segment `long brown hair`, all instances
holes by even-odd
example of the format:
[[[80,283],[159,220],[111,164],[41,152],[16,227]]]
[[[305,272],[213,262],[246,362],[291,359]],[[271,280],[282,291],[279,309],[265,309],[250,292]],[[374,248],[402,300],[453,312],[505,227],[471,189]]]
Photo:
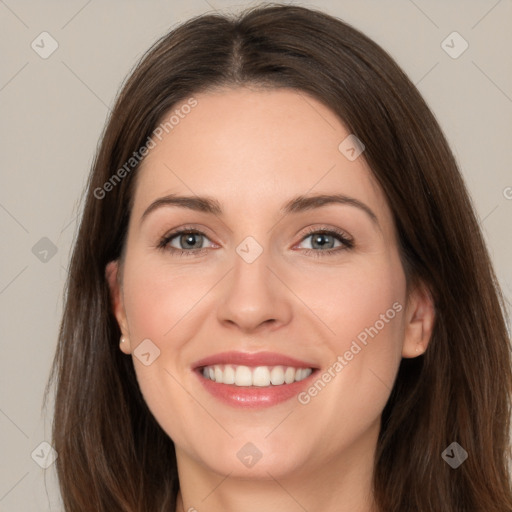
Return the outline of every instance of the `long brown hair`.
[[[52,441],[58,453],[57,469],[66,512],[173,511],[179,486],[173,442],[154,420],[139,390],[131,359],[123,355],[118,347],[120,332],[111,308],[105,272],[106,263],[119,258],[124,246],[138,164],[116,173],[144,145],[164,115],[177,103],[217,86],[287,87],[310,94],[328,106],[366,146],[364,156],[388,199],[399,236],[399,249],[409,285],[420,281],[429,288],[435,304],[436,319],[431,341],[424,356],[402,360],[390,398],[383,412],[374,470],[374,494],[379,509],[387,512],[512,511],[509,466],[512,377],[511,356],[504,301],[469,196],[455,160],[438,123],[413,84],[382,48],[348,24],[319,11],[296,6],[264,5],[246,11],[239,16],[205,15],[191,19],[160,39],[142,58],[121,90],[107,124],[89,178],[82,218],[70,265],[59,343],[49,383],[57,386]],[[468,459],[455,470],[440,455],[454,441],[467,451]]]

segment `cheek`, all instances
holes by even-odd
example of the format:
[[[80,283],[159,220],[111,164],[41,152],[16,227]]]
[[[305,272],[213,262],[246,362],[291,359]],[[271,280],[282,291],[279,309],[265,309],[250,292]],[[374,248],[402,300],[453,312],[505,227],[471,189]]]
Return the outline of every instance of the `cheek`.
[[[208,293],[218,278],[217,274],[188,269],[184,270],[175,265],[171,267],[162,262],[140,254],[135,249],[126,261],[123,277],[124,302],[128,324],[135,371],[140,389],[151,412],[172,439],[187,439],[191,428],[197,421],[198,406],[192,397],[184,390],[190,378],[188,366],[192,357],[190,353],[190,341],[195,339],[203,324],[197,317],[204,314],[204,305],[207,301]],[[140,343],[148,339],[153,343],[158,357],[149,365],[142,365],[137,355],[143,351],[137,349]],[[180,411],[180,421],[176,421],[175,409]]]
[[[160,263],[156,264],[148,259],[134,257],[126,262],[123,284],[124,301],[130,334],[133,361],[139,387],[147,405],[157,421],[172,439],[188,440],[188,431],[195,422],[198,407],[191,396],[184,391],[184,384],[189,376],[185,372],[187,357],[187,343],[199,327],[197,322],[187,322],[194,312],[194,306],[211,286],[206,284],[200,273],[185,275],[177,269],[170,270]],[[143,350],[136,350],[140,343],[147,339],[151,340],[158,356],[151,364],[146,365],[137,357]],[[181,411],[177,422],[175,410]]]
[[[329,453],[336,441],[341,446],[356,438],[358,434],[377,422],[389,397],[400,362],[403,336],[403,315],[405,307],[405,278],[399,258],[391,256],[380,261],[374,260],[371,265],[342,270],[336,280],[327,281],[308,297],[316,303],[318,314],[334,332],[328,337],[330,358],[318,377],[298,400],[304,407],[303,422],[308,417],[323,417],[329,431],[321,443],[323,448],[319,453]],[[330,298],[328,302],[321,302],[320,294]]]
[[[340,349],[351,347],[344,346],[348,340],[358,342],[361,347],[369,347],[372,340],[379,341],[371,345],[375,351],[391,351],[400,345],[401,319],[400,313],[404,308],[404,294],[405,284],[401,282],[400,276],[386,270],[386,272],[380,272],[351,275],[340,291],[334,291],[336,303],[339,309],[333,313],[333,322],[337,338],[341,341]]]
[[[359,385],[370,393],[374,392],[387,394],[391,387],[401,358],[403,335],[403,314],[405,307],[405,276],[397,256],[377,262],[370,267],[348,276],[344,294],[338,292],[337,299],[341,307],[335,319],[338,343],[337,353],[343,355],[352,368]]]
[[[173,330],[179,325],[180,331],[187,322],[182,322],[212,286],[200,271],[184,273],[175,267],[171,269],[160,263],[154,263],[150,261],[139,260],[139,263],[134,257],[133,264],[127,263],[124,282],[124,302],[132,341],[136,344],[146,338],[153,340],[161,349],[163,344],[174,343]]]
[[[352,340],[357,340],[362,344],[378,337],[383,341],[379,344],[384,349],[400,345],[400,335],[402,328],[400,311],[404,310],[405,296],[405,276],[398,255],[391,253],[366,259],[362,264],[352,265],[333,270],[310,273],[308,277],[301,278],[297,293],[308,307],[317,314],[318,319],[328,327],[330,332],[330,344],[339,354],[349,349]]]

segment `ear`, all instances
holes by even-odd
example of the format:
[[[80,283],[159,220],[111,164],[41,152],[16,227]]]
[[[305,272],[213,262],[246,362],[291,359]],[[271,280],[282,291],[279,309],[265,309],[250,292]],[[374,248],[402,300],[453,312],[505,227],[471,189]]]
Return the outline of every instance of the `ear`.
[[[107,264],[105,271],[105,275],[110,291],[111,304],[113,312],[117,320],[124,342],[120,342],[120,349],[126,354],[131,354],[131,346],[128,327],[124,305],[120,276],[119,261],[115,260]]]
[[[405,327],[404,340],[402,350],[402,357],[407,358],[413,358],[423,354],[426,350],[432,334],[435,318],[435,308],[433,299],[429,290],[425,284],[419,283],[410,294],[405,313]]]

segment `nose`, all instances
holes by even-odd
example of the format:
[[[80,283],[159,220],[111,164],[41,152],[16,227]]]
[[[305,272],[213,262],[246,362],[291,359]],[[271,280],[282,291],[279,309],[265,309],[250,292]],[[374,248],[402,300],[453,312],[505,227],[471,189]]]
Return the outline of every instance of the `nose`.
[[[217,313],[219,322],[230,328],[239,330],[245,334],[260,332],[267,330],[272,331],[290,323],[292,316],[292,294],[283,282],[283,276],[279,276],[280,272],[278,267],[272,262],[268,252],[264,251],[254,262],[249,263],[237,255],[234,259],[234,267],[224,281],[222,292]]]

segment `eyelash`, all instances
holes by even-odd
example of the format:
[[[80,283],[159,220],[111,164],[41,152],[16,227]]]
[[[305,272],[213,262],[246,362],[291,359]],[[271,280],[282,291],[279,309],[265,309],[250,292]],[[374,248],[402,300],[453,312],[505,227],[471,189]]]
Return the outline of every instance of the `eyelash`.
[[[316,257],[333,256],[341,251],[354,248],[354,241],[342,231],[334,228],[308,228],[301,239],[300,243],[313,234],[320,234],[334,236],[342,243],[342,247],[335,248],[327,250],[302,249],[304,254]],[[157,245],[158,249],[169,251],[180,257],[183,256],[201,256],[207,252],[209,248],[186,250],[179,249],[169,246],[170,241],[183,234],[193,234],[202,235],[208,238],[204,233],[194,228],[185,227],[164,236]]]

